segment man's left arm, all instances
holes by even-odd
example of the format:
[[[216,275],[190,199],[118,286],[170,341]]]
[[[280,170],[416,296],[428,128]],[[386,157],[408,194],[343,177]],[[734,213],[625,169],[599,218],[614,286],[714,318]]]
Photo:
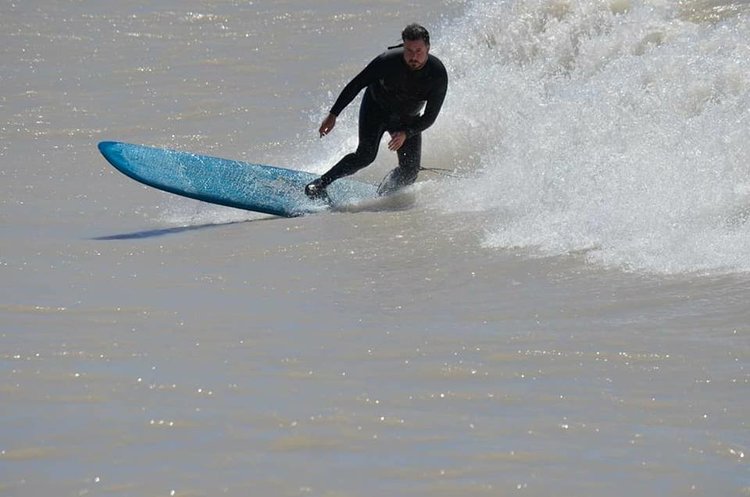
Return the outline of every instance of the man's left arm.
[[[428,97],[424,113],[405,129],[406,137],[409,138],[427,129],[434,123],[440,112],[447,92],[447,74],[444,74],[432,90]]]

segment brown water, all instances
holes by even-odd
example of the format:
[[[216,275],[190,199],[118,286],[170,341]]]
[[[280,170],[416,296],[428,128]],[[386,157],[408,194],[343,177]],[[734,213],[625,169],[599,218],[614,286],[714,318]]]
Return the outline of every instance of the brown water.
[[[564,194],[536,203],[515,185],[519,174],[502,161],[519,153],[504,138],[530,136],[545,125],[512,105],[534,99],[535,81],[482,79],[469,63],[480,48],[473,37],[490,33],[498,46],[515,37],[536,55],[554,46],[517,29],[524,14],[544,15],[548,25],[600,23],[616,39],[611,18],[584,15],[601,4],[584,2],[566,12],[565,2],[341,2],[304,2],[4,2],[0,7],[0,279],[0,495],[268,496],[506,496],[749,495],[750,284],[744,263],[749,235],[741,220],[711,238],[696,220],[669,254],[660,244],[676,232],[647,216],[676,203],[674,195],[636,211],[649,229],[624,234],[612,228],[628,190],[564,190],[556,168],[544,172]],[[424,175],[403,206],[386,204],[380,210],[278,219],[201,204],[144,188],[111,169],[95,150],[98,140],[116,139],[320,171],[354,145],[356,106],[346,110],[332,136],[319,141],[316,127],[343,84],[415,19],[433,30],[433,52],[449,63],[452,92],[438,123],[425,133],[425,165],[456,168],[464,180]],[[726,169],[742,169],[748,83],[731,78],[741,59],[722,58],[747,22],[745,3],[695,2],[689,13],[622,1],[612,7],[631,26],[646,26],[665,35],[661,51],[644,52],[680,65],[686,37],[727,77],[706,82],[720,103],[682,121],[687,130],[702,118],[722,131]],[[528,182],[536,181],[543,155],[554,158],[555,136],[527,143]],[[594,195],[611,199],[588,233],[581,232],[579,202]],[[395,162],[386,150],[359,178],[376,182]],[[570,84],[595,96],[578,122],[606,113],[596,92],[572,78]],[[621,136],[622,154],[647,155],[627,128]],[[578,148],[603,161],[612,143],[601,141]],[[670,119],[654,115],[640,122],[671,135]],[[734,211],[737,198],[716,195],[720,218]],[[699,188],[690,183],[680,192],[723,191],[723,178]],[[518,223],[518,206],[525,208],[536,239]],[[685,165],[667,163],[649,173],[657,178]],[[556,203],[560,216],[554,232],[546,206]],[[579,49],[579,67],[600,56]],[[715,157],[719,145],[706,140],[700,150]],[[501,74],[522,74],[509,60]],[[552,98],[548,115],[565,108]],[[611,55],[614,66],[633,55]],[[638,244],[647,257],[632,256]]]

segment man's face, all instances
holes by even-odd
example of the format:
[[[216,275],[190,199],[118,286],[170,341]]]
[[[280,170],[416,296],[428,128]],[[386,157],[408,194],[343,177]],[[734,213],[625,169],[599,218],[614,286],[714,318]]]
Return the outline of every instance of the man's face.
[[[404,59],[408,66],[413,70],[419,70],[424,66],[428,58],[429,46],[421,39],[419,40],[408,40],[404,41]]]

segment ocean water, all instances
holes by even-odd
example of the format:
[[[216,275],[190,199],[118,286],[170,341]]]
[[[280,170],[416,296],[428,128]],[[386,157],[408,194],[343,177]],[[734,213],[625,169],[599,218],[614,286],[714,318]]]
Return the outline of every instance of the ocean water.
[[[750,495],[750,34],[750,2],[709,0],[651,1],[476,0],[392,1],[28,1],[3,0],[0,11],[0,496],[199,496],[745,496]],[[424,134],[424,166],[449,169],[450,175],[423,172],[416,186],[392,200],[350,211],[284,220],[205,204],[151,190],[117,173],[97,152],[98,140],[120,140],[322,172],[356,144],[356,101],[341,115],[335,132],[321,140],[316,128],[344,84],[413,21],[423,22],[432,32],[432,50],[450,70],[450,91],[438,122]],[[395,157],[382,146],[379,158],[356,177],[377,183],[395,164]]]

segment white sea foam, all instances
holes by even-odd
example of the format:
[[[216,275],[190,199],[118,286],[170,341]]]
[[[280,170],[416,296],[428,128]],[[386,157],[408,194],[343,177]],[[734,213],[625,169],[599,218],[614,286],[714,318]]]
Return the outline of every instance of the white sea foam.
[[[433,127],[430,154],[443,158],[441,166],[456,166],[468,179],[441,185],[458,195],[441,194],[432,206],[452,212],[488,211],[485,242],[488,247],[526,249],[548,256],[584,251],[595,264],[658,273],[750,271],[750,225],[746,222],[750,203],[750,23],[748,3],[716,4],[709,2],[574,2],[537,0],[528,2],[475,1],[462,18],[445,27],[433,49],[448,64],[452,79],[449,98],[439,121]]]

